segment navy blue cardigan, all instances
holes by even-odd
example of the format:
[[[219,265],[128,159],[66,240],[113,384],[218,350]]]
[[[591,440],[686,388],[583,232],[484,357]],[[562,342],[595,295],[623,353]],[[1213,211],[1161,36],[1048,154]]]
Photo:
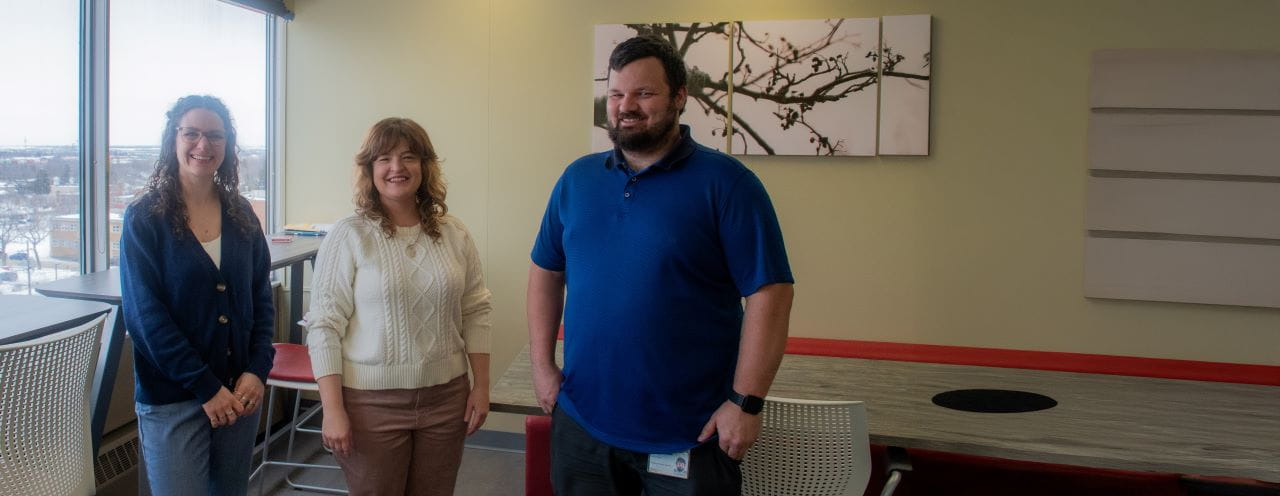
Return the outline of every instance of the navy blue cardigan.
[[[207,403],[224,385],[232,391],[237,378],[246,371],[256,374],[265,384],[275,355],[272,345],[274,314],[270,277],[270,256],[266,241],[256,222],[252,233],[245,234],[228,215],[223,205],[220,271],[188,228],[182,225],[184,236],[175,236],[172,224],[163,216],[151,212],[155,197],[146,194],[127,209],[120,244],[120,268],[125,326],[134,343],[135,401],[155,405],[198,399]],[[240,198],[242,209],[250,209],[248,202]]]

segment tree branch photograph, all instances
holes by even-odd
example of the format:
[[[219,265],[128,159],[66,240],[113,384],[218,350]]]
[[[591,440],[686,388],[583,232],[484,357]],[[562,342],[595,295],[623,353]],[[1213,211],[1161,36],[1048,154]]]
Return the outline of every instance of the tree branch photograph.
[[[737,23],[732,50],[733,55],[734,103],[732,153],[750,155],[843,155],[874,156],[875,148],[878,71],[876,65],[879,42],[879,20],[875,18],[778,21],[746,21]]]
[[[880,99],[879,155],[929,155],[930,78],[932,62],[931,45],[931,15],[911,15],[906,16],[885,16],[882,20],[882,72],[883,82]]]
[[[592,151],[612,148],[606,134],[605,99],[609,75],[608,55],[616,43],[636,35],[655,35],[673,43],[689,67],[689,102],[682,120],[691,126],[696,141],[707,146],[738,155],[876,156],[878,129],[881,154],[928,155],[929,68],[931,61],[929,15],[885,17],[885,44],[881,47],[881,18],[628,24],[596,26],[593,69],[594,110]],[[893,90],[882,96],[881,83]],[[891,25],[895,38],[888,38]]]

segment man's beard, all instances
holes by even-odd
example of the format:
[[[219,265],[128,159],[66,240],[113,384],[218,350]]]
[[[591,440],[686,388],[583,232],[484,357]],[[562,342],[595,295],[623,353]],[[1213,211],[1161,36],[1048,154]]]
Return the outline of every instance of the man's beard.
[[[625,131],[619,128],[618,123],[623,117],[630,117],[636,113],[623,113],[618,115],[617,119],[610,123],[607,133],[612,142],[620,149],[630,152],[642,153],[656,150],[667,144],[667,140],[677,126],[676,112],[668,108],[666,118],[654,125],[643,129]]]

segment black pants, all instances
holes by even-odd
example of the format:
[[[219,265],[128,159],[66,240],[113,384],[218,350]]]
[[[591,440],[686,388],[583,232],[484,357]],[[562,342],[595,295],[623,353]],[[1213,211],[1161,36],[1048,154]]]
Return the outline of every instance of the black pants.
[[[741,477],[740,462],[732,459],[720,449],[716,440],[712,439],[690,450],[689,477],[684,479],[648,472],[648,454],[617,448],[597,441],[571,418],[557,408],[553,413],[551,436],[551,476],[554,493],[559,496],[595,496],[599,495],[638,496],[642,492],[647,496],[702,496],[739,495],[741,491]]]

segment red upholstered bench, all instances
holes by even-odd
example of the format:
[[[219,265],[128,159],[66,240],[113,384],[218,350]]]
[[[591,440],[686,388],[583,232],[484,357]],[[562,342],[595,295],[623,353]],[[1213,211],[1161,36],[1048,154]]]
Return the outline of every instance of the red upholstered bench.
[[[898,495],[954,494],[1009,495],[1179,495],[1196,494],[1197,489],[1223,483],[1262,490],[1257,494],[1278,494],[1280,489],[1277,485],[1263,482],[1177,474],[1101,469],[1031,462],[913,449],[908,451],[914,468],[894,493]],[[788,339],[787,353],[808,355],[1046,370],[1280,386],[1280,367],[1271,366],[1087,354],[810,338]],[[865,494],[877,494],[884,483],[882,456],[874,456],[873,478]],[[882,446],[873,446],[873,455],[884,451]]]

